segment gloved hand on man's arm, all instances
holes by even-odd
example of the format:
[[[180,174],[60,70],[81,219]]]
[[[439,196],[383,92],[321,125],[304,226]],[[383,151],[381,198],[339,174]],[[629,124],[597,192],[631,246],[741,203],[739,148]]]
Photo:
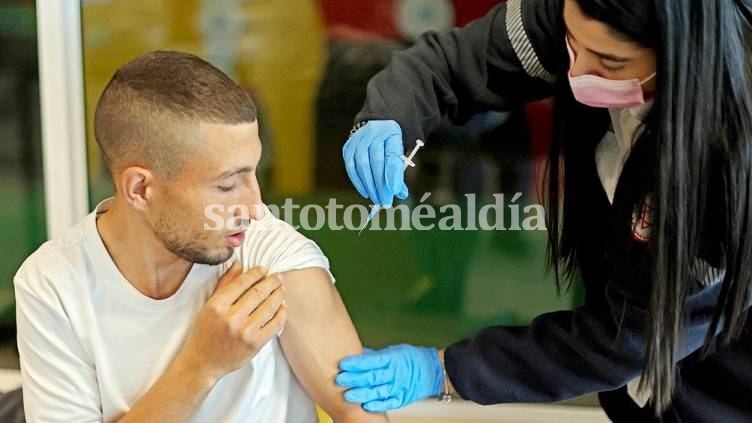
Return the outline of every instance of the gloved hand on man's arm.
[[[435,348],[428,348],[402,344],[375,351],[369,351],[363,354],[346,358],[340,361],[340,373],[336,378],[336,383],[348,389],[343,396],[349,402],[361,403],[365,410],[371,412],[383,412],[403,407],[411,403],[428,397],[441,395],[445,375],[438,352]]]
[[[342,153],[348,175],[356,189],[364,198],[369,198],[375,205],[391,207],[395,196],[404,200],[408,195],[408,189],[404,181],[404,163],[402,159],[404,152],[402,132],[398,123],[392,120],[374,120],[366,123],[355,131],[344,145]]]

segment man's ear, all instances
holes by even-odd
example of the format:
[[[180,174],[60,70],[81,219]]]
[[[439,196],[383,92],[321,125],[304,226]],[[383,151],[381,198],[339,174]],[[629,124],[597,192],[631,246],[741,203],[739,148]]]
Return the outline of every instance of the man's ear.
[[[120,174],[119,183],[120,191],[128,204],[140,211],[147,211],[153,200],[156,179],[154,173],[150,170],[146,168],[138,166],[132,166],[124,169]]]

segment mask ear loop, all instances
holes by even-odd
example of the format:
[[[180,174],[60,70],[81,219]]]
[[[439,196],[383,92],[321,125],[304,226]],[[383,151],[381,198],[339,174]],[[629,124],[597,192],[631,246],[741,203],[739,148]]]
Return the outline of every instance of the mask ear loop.
[[[654,72],[653,74],[649,76],[645,79],[641,81],[640,80],[640,85],[641,85],[649,81],[654,78],[657,74],[657,72]]]

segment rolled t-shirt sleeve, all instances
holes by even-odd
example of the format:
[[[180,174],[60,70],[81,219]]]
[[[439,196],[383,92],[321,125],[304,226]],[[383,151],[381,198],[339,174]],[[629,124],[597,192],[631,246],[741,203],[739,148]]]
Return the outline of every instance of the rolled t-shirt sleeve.
[[[266,217],[252,224],[247,233],[247,240],[237,253],[242,261],[244,270],[256,266],[264,266],[270,274],[315,267],[323,268],[328,274],[333,284],[336,280],[330,271],[329,261],[320,248],[315,242],[297,231],[289,224],[275,217],[269,211]]]

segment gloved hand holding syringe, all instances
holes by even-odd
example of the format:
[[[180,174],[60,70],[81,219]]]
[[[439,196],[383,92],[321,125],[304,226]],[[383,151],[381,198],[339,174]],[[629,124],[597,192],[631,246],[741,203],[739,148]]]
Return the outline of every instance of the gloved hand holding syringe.
[[[371,220],[380,209],[392,207],[394,197],[404,200],[408,197],[408,190],[404,180],[405,170],[409,167],[414,166],[413,159],[418,150],[423,146],[423,142],[416,140],[416,145],[409,156],[405,156],[402,132],[398,123],[391,120],[386,121],[370,121],[355,131],[343,147],[343,157],[348,175],[357,191],[365,198],[370,199],[374,206],[369,214],[366,224]]]
[[[404,162],[403,172],[409,167],[415,167],[415,163],[412,161],[414,157],[418,151],[424,144],[422,140],[416,140],[416,144],[409,156],[402,155],[402,159]],[[368,216],[366,221],[359,231],[359,236],[369,223],[378,212],[381,208],[390,208],[391,204],[387,206],[374,204]]]

